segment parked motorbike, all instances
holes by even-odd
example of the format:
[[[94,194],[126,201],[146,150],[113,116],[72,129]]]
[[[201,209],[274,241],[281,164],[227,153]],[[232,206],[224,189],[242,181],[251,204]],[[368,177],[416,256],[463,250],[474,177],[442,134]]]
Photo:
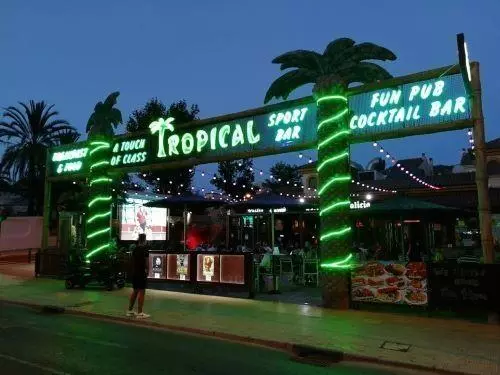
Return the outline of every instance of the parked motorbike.
[[[116,286],[119,290],[125,286],[126,274],[120,269],[120,265],[117,257],[114,253],[109,255],[105,255],[97,259],[87,260],[82,256],[75,256],[71,257],[68,263],[68,272],[65,278],[65,285],[66,289],[72,289],[76,287],[84,288],[87,284],[97,284],[104,287],[110,291]]]

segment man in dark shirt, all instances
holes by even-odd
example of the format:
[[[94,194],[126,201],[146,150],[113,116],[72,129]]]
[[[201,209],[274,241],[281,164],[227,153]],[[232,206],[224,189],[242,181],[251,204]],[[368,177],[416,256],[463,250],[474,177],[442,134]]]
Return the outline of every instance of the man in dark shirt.
[[[145,294],[145,290],[147,286],[147,262],[149,254],[146,244],[146,234],[139,234],[138,242],[137,245],[133,251],[132,258],[132,275],[133,291],[130,297],[129,306],[127,316],[135,316],[138,318],[147,318],[150,316],[144,313],[143,309]],[[138,309],[137,316],[133,310],[136,299],[138,300]]]

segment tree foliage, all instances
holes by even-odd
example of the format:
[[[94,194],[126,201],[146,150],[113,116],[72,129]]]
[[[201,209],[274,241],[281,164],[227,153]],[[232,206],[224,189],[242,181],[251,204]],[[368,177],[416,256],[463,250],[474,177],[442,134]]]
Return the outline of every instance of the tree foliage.
[[[149,131],[149,125],[160,118],[166,118],[171,117],[175,118],[174,124],[177,125],[190,122],[198,119],[199,109],[195,103],[189,107],[185,100],[172,103],[168,109],[159,99],[153,98],[146,103],[144,107],[133,111],[126,125],[127,131],[131,133],[145,131]],[[153,187],[154,191],[163,194],[185,194],[191,191],[192,179],[194,175],[194,170],[189,168],[166,169],[138,174],[139,178]]]
[[[238,160],[226,161],[218,163],[218,170],[211,182],[211,184],[227,195],[233,198],[238,198],[240,199],[247,194],[253,194],[256,188],[254,184],[255,177],[253,169],[253,159],[242,159]]]
[[[30,100],[27,104],[19,102],[19,107],[12,106],[5,108],[2,121],[0,121],[0,141],[6,147],[0,163],[0,174],[9,176],[16,185],[15,192],[25,197],[28,201],[28,215],[41,214],[43,203],[43,183],[45,175],[45,164],[47,148],[61,144],[64,137],[76,137],[78,133],[66,120],[58,118],[60,112],[54,111],[54,105],[49,105],[43,101],[37,102]]]
[[[270,169],[270,174],[272,177],[265,180],[262,186],[269,189],[274,193],[277,194],[281,193],[298,195],[303,193],[302,184],[302,176],[297,166],[282,162],[276,162]]]

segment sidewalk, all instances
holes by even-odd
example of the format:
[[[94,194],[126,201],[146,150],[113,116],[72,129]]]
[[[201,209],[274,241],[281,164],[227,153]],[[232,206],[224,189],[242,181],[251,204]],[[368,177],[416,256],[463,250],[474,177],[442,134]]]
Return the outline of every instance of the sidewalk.
[[[193,332],[204,331],[219,337],[239,336],[245,338],[271,342],[300,344],[325,349],[342,351],[346,354],[469,374],[500,374],[500,326],[477,324],[454,320],[446,320],[404,316],[394,314],[351,311],[335,311],[304,305],[298,305],[178,293],[153,290],[147,290],[146,311],[152,315],[149,323]],[[22,280],[0,274],[0,299],[39,305],[56,305],[78,314],[96,314],[123,320],[126,308],[129,289],[111,292],[100,290],[65,290],[62,280]],[[407,352],[389,350],[380,348],[385,341],[411,345]]]

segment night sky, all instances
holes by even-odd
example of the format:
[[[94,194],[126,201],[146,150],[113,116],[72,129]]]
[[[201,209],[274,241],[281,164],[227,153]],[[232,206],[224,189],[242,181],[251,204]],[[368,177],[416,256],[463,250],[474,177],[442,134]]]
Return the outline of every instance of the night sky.
[[[461,0],[404,2],[400,1],[308,1],[288,0],[220,1],[89,0],[78,2],[63,0],[2,0],[0,6],[0,38],[2,55],[0,61],[0,107],[15,105],[18,101],[43,100],[55,105],[61,116],[82,132],[95,103],[116,89],[121,92],[118,105],[126,120],[132,110],[142,106],[150,98],[157,97],[166,104],[182,99],[199,105],[201,118],[230,113],[261,106],[268,86],[280,73],[278,66],[271,64],[271,59],[284,52],[296,49],[313,49],[321,53],[329,41],[341,37],[350,37],[359,42],[371,41],[391,49],[398,56],[398,60],[384,65],[395,77],[457,63],[456,34],[464,31],[468,43],[470,58],[481,62],[487,140],[500,137],[498,99],[500,84],[495,72],[498,68],[500,31],[498,20],[500,5],[499,0],[467,1]],[[435,159],[435,164],[454,164],[458,162],[461,149],[469,144],[466,130],[383,142],[385,149],[399,159],[419,156],[423,151]],[[364,165],[377,154],[371,144],[354,146],[353,159]],[[255,167],[266,171],[274,162],[284,158],[278,156],[255,159]],[[303,164],[315,153],[305,151],[303,160],[295,153],[285,159],[288,163]],[[209,187],[208,179],[197,173],[195,187]],[[309,95],[312,87],[306,87],[293,94],[292,98]],[[214,166],[203,166],[204,171],[212,171]]]

